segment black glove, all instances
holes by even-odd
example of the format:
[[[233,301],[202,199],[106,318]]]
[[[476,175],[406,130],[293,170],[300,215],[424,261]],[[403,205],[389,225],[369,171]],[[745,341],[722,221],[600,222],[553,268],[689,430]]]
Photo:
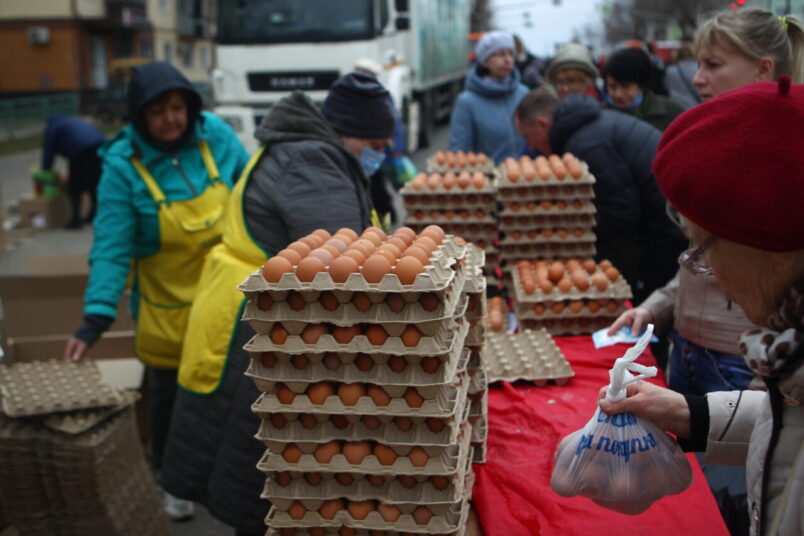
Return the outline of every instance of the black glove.
[[[114,322],[113,318],[106,316],[89,314],[91,315],[85,315],[83,323],[74,334],[74,337],[84,342],[91,347],[110,326]]]

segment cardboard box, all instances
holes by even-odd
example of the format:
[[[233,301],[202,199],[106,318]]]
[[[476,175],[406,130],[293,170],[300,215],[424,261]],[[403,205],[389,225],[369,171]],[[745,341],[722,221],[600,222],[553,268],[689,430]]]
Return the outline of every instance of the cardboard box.
[[[51,198],[38,198],[31,196],[26,196],[19,199],[18,206],[18,212],[20,216],[22,228],[47,229],[53,229],[62,227],[68,222],[70,215],[70,204],[67,196],[62,194]]]

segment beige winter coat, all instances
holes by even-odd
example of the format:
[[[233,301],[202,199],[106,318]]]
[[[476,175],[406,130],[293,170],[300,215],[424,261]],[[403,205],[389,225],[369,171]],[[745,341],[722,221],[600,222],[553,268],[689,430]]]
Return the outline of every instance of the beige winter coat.
[[[782,425],[776,447],[771,455],[766,495],[761,494],[766,459],[774,422],[769,393],[753,391],[714,392],[706,395],[710,416],[710,427],[704,462],[731,465],[746,465],[748,500],[752,536],[759,534],[760,515],[765,511],[764,535],[797,536],[804,535],[804,454],[801,454],[804,441],[804,366],[800,366],[795,373],[778,387],[784,399],[782,405]],[[778,517],[778,531],[772,530]]]

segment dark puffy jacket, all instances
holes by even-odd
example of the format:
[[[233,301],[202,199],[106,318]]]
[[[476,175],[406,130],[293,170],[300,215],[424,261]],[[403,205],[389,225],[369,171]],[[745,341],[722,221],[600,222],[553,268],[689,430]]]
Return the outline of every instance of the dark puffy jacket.
[[[371,204],[368,181],[357,158],[346,147],[318,109],[304,94],[297,92],[277,102],[264,119],[255,135],[267,147],[266,153],[254,169],[245,193],[244,207],[246,222],[253,239],[270,254],[274,254],[292,242],[321,227],[332,233],[342,227],[348,227],[359,233],[370,225]]]
[[[566,97],[558,107],[550,133],[551,149],[557,153],[571,152],[589,165],[590,171],[596,178],[595,190],[597,213],[598,258],[609,258],[622,272],[634,290],[636,303],[673,277],[677,269],[677,257],[688,242],[666,214],[666,202],[657,185],[651,170],[661,133],[650,125],[631,116],[611,110],[605,110],[591,97],[576,94]]]

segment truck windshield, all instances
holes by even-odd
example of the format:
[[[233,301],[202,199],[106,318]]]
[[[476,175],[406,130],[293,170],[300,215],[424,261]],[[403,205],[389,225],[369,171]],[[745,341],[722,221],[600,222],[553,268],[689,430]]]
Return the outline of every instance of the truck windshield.
[[[374,29],[372,10],[372,0],[354,0],[344,1],[322,0],[218,0],[218,42],[222,44],[279,43],[304,42],[325,42],[369,39],[373,37]]]

